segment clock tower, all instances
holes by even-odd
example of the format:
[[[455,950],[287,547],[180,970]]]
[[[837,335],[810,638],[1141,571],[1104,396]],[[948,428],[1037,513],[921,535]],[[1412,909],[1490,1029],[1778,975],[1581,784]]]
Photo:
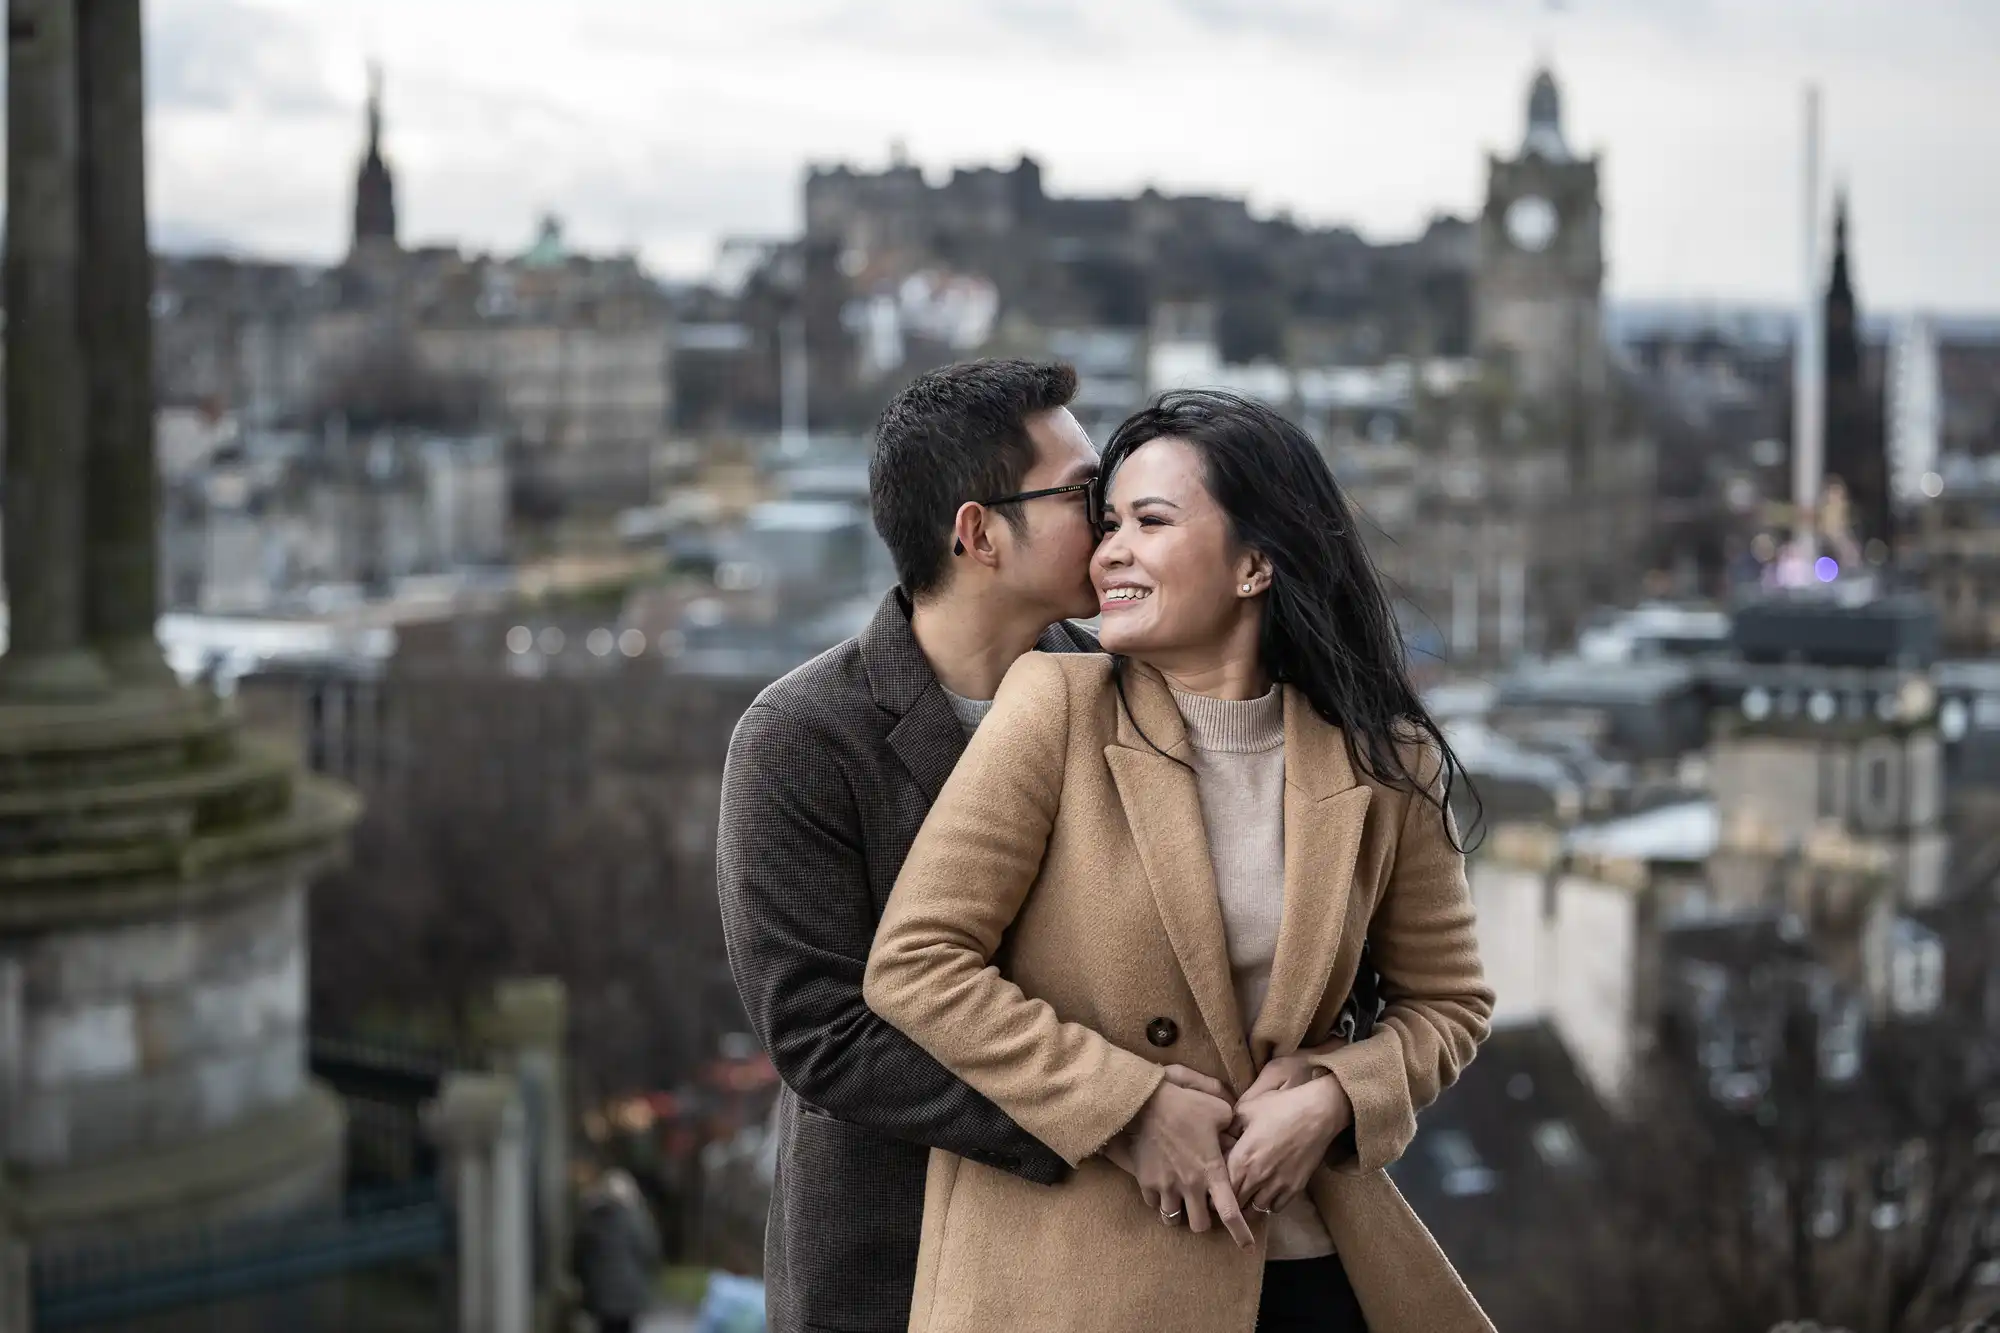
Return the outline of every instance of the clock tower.
[[[1464,661],[1503,661],[1567,644],[1595,609],[1633,603],[1655,563],[1653,447],[1605,352],[1601,303],[1604,271],[1599,159],[1575,153],[1564,132],[1557,82],[1543,69],[1530,86],[1525,130],[1516,152],[1488,157],[1488,193],[1476,234],[1477,258],[1473,286],[1474,348],[1484,373],[1460,391],[1426,396],[1419,433],[1437,464],[1419,499],[1430,539],[1410,578],[1420,605],[1439,622],[1452,624],[1452,653]]]
[[[1489,155],[1489,187],[1478,235],[1478,265],[1475,292],[1475,338],[1479,354],[1508,369],[1518,391],[1566,415],[1602,397],[1608,385],[1601,316],[1603,265],[1598,158],[1580,158],[1570,150],[1562,129],[1560,95],[1552,75],[1543,68],[1531,84],[1525,133],[1519,151],[1509,159]]]

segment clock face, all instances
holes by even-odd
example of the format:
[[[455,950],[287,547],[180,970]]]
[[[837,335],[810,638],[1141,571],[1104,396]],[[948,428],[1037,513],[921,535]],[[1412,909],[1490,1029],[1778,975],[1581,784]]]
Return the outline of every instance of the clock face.
[[[1558,227],[1558,219],[1555,207],[1546,199],[1533,194],[1517,198],[1506,211],[1504,222],[1508,235],[1515,245],[1526,251],[1537,252],[1545,250],[1554,238]]]

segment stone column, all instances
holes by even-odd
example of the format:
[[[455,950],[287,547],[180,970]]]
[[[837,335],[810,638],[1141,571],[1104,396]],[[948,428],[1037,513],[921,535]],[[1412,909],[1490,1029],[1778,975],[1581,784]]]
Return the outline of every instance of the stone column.
[[[29,1333],[34,1325],[34,1293],[28,1289],[28,1249],[14,1232],[14,1206],[8,1197],[5,1166],[0,1164],[0,1333]]]
[[[158,599],[157,515],[159,506],[154,437],[151,301],[153,276],[146,212],[141,0],[85,0],[77,6],[80,131],[82,148],[80,329],[86,364],[87,444],[85,631],[113,676],[125,681],[165,683],[172,679],[156,638]]]
[[[27,1248],[16,1235],[4,1166],[0,1166],[0,1333],[31,1333],[32,1311]]]
[[[539,1310],[538,1326],[552,1327],[566,1295],[569,1220],[568,1139],[569,1112],[565,1062],[567,1019],[566,989],[559,978],[511,978],[495,985],[490,1036],[504,1070],[512,1074],[521,1089],[529,1138],[530,1189],[535,1238],[533,1254]]]
[[[29,1272],[29,1255],[26,1246],[9,1231],[5,1220],[0,1218],[0,1333],[32,1333],[33,1314]]]
[[[7,201],[5,268],[6,456],[5,570],[10,616],[8,653],[0,661],[0,693],[16,699],[85,698],[103,692],[109,681],[99,661],[86,647],[83,503],[85,420],[77,302],[79,271],[79,156],[75,0],[8,0]]]
[[[448,1076],[438,1098],[426,1112],[427,1129],[445,1152],[457,1216],[458,1333],[529,1333],[532,1305],[532,1280],[526,1178],[526,1149],[521,1105],[514,1081],[504,1076],[456,1073]]]

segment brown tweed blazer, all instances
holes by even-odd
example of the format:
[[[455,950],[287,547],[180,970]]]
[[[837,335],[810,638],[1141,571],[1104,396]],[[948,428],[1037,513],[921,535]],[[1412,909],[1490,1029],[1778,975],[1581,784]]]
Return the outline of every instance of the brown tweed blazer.
[[[1181,1062],[1243,1091],[1267,1059],[1327,1039],[1367,939],[1388,1002],[1372,1036],[1325,1059],[1355,1105],[1355,1153],[1317,1173],[1310,1186],[1374,1333],[1491,1333],[1485,1316],[1384,1171],[1414,1136],[1416,1113],[1454,1080],[1486,1033],[1493,995],[1483,981],[1463,867],[1435,805],[1356,774],[1339,733],[1286,690],[1285,903],[1268,999],[1248,1039],[1236,1005],[1194,776],[1186,766],[1186,730],[1162,678],[1140,665],[1129,669],[1122,708],[1106,656],[1028,654],[1017,663],[910,850],[876,937],[863,988],[871,1006],[1078,1169],[1068,1182],[1045,1189],[942,1150],[931,1155],[911,1329],[915,1333],[991,1330],[1252,1333],[1264,1250],[1240,1251],[1219,1227],[1203,1235],[1161,1224],[1125,1173],[1094,1155],[1151,1096],[1165,1063]]]

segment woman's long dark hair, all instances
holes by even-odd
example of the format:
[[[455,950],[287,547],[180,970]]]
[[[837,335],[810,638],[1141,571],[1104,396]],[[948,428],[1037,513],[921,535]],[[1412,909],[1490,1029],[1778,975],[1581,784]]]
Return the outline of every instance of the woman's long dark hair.
[[[1209,491],[1231,523],[1236,540],[1266,556],[1273,568],[1259,642],[1262,665],[1274,681],[1295,686],[1324,720],[1342,730],[1351,762],[1374,780],[1418,794],[1445,815],[1456,786],[1462,783],[1478,808],[1478,793],[1410,680],[1402,636],[1352,510],[1324,458],[1303,431],[1267,406],[1231,393],[1205,389],[1168,392],[1121,424],[1104,450],[1100,470],[1106,486],[1130,453],[1152,440],[1169,437],[1189,442],[1203,457]],[[1420,775],[1412,770],[1403,753],[1413,740],[1438,753],[1442,771]]]

